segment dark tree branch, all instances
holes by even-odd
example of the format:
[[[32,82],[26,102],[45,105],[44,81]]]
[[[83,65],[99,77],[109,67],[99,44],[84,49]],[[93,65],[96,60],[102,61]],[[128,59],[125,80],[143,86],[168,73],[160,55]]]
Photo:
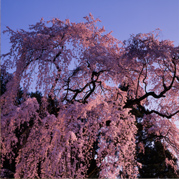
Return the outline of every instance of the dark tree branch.
[[[179,110],[178,110],[175,112],[171,114],[164,114],[156,110],[151,110],[145,109],[145,107],[140,104],[141,101],[148,98],[150,96],[151,96],[157,99],[164,97],[165,97],[165,95],[172,87],[174,83],[175,79],[177,79],[176,72],[176,65],[174,61],[173,59],[172,63],[174,64],[174,69],[173,76],[171,82],[169,86],[166,85],[164,81],[164,77],[163,76],[163,80],[162,82],[164,90],[160,92],[161,93],[157,95],[155,92],[147,92],[142,96],[138,98],[134,99],[130,99],[130,100],[128,99],[123,108],[132,108],[131,112],[134,108],[134,105],[137,105],[142,114],[150,114],[154,113],[162,117],[168,118],[168,119],[172,117],[178,113],[179,113]]]
[[[146,90],[147,86],[147,85],[145,81],[147,77],[147,64],[146,67],[146,71],[145,75],[143,79],[143,83],[145,84],[145,93],[147,93],[147,88]]]
[[[166,97],[163,95],[167,93],[165,92],[168,92],[172,87],[176,77],[176,63],[175,65],[174,61],[172,61],[174,65],[174,72],[172,80],[169,86],[167,87],[164,83],[163,81],[163,84],[164,90],[160,92],[161,93],[157,95],[155,92],[147,92],[142,96],[138,98],[134,99],[132,99],[128,100],[124,106],[124,108],[129,108],[136,104],[140,104],[140,102],[150,96],[154,97],[154,98],[158,99],[162,97]]]
[[[169,119],[178,113],[179,113],[179,110],[178,110],[175,112],[169,115],[165,114],[163,114],[155,110],[150,110],[152,111],[147,110],[146,113],[146,114],[150,114],[154,113],[162,117],[168,118]]]
[[[145,115],[152,114],[153,113],[158,115],[162,117],[168,118],[169,119],[174,116],[178,113],[179,113],[179,110],[178,110],[175,112],[171,114],[164,114],[160,112],[155,110],[151,110],[145,109],[145,107],[139,104],[138,106],[139,110],[141,113],[142,114],[147,114]]]
[[[69,87],[70,85],[71,77],[73,77],[73,74],[70,76],[66,82],[67,82],[66,86],[67,88],[65,89],[67,92],[64,99],[63,98],[63,102],[65,100],[69,102],[77,101],[83,103],[87,103],[87,100],[95,90],[96,89],[96,85],[97,83],[101,84],[101,81],[98,81],[100,74],[106,71],[107,70],[102,70],[98,72],[94,71],[92,73],[91,77],[91,81],[87,83],[81,88],[77,89],[73,89]],[[76,99],[78,95],[79,94],[81,93],[85,93],[85,94],[82,99]],[[73,92],[74,94],[70,100],[68,98],[69,91]],[[88,87],[89,89],[89,90],[85,92],[85,91]]]
[[[138,95],[138,91],[140,80],[140,78],[143,72],[145,65],[144,63],[142,67],[142,68],[139,74],[137,84],[136,95],[136,99]]]

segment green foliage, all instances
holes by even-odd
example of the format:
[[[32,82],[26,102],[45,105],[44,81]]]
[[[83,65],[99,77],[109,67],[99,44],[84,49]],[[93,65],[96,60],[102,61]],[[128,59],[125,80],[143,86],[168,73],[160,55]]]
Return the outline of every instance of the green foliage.
[[[34,92],[32,92],[28,95],[32,98],[34,97],[38,100],[37,101],[41,106],[42,103],[41,99],[42,101],[42,93],[38,91]]]
[[[20,86],[17,92],[17,96],[15,101],[15,105],[20,105],[24,100],[23,95],[24,93],[21,87]]]
[[[9,81],[11,80],[12,76],[13,75],[7,72],[3,69],[1,69],[0,82],[0,96],[4,94],[6,90],[6,86]]]
[[[166,164],[166,158],[168,158],[168,160],[173,160],[175,164],[177,164],[177,160],[172,154],[170,151],[165,149],[162,143],[162,136],[159,137],[154,134],[151,134],[147,133],[147,129],[143,126],[139,118],[137,121],[137,126],[138,130],[137,137],[138,143],[142,142],[144,145],[144,150],[140,152],[140,147],[137,147],[137,158],[138,162],[142,163],[142,168],[139,168],[140,179],[141,178],[178,178],[179,176],[174,170],[171,166]],[[150,127],[150,125],[147,126]]]
[[[50,96],[48,96],[48,100],[47,98],[48,104],[47,109],[50,114],[54,114],[57,118],[58,113],[60,109],[58,105],[58,100],[56,99],[54,99]]]
[[[138,156],[138,161],[142,163],[142,167],[143,168],[139,169],[140,174],[140,178],[157,178],[155,177],[164,178],[178,178],[178,175],[175,173],[173,168],[169,165],[167,166],[166,162],[165,161],[166,158],[171,159],[173,159],[176,164],[177,160],[177,159],[173,157],[171,153],[167,150],[165,150],[161,142],[162,141],[155,141],[154,140],[153,145],[147,145],[145,148],[145,152],[143,153],[139,153]]]

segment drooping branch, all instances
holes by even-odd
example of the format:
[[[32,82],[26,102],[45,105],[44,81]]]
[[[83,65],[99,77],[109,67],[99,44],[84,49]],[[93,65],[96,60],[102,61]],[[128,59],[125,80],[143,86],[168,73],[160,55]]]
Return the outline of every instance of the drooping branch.
[[[163,79],[163,84],[164,90],[168,91],[169,90],[171,89],[173,84],[176,77],[176,65],[173,59],[172,62],[174,65],[174,73],[173,71],[174,74],[171,82],[169,86],[167,87],[164,81],[164,76]]]
[[[168,115],[166,114],[161,113],[155,110],[150,110],[152,111],[146,110],[145,114],[146,112],[146,114],[150,114],[154,113],[162,117],[168,118],[169,119],[176,115],[178,112],[179,114],[179,110],[177,110],[177,111],[173,113]]]
[[[139,74],[137,82],[136,95],[135,95],[137,99],[138,95],[138,92],[140,80],[140,78],[143,72],[145,65],[144,63],[142,67],[142,68]]]
[[[147,115],[152,114],[156,114],[162,117],[170,119],[171,118],[174,116],[179,113],[179,110],[176,111],[170,114],[165,114],[160,112],[156,110],[151,110],[147,109],[143,106],[139,104],[138,107],[137,111],[139,112],[142,117],[145,113]]]

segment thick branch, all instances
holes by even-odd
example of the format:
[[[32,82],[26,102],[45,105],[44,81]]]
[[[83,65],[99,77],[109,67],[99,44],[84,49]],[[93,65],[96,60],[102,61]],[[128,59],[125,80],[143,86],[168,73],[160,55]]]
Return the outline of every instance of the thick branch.
[[[147,110],[146,113],[146,114],[150,114],[154,113],[162,117],[168,118],[169,119],[178,113],[179,113],[179,110],[169,115],[165,114],[163,114],[155,110],[150,110],[152,111]]]
[[[150,114],[154,114],[153,113],[158,115],[162,117],[168,118],[169,119],[174,116],[178,113],[179,113],[179,110],[178,110],[175,112],[171,114],[164,114],[160,112],[155,110],[151,110],[145,109],[145,107],[141,105],[138,105],[138,108],[140,109],[138,109],[142,115],[146,114],[146,115]]]
[[[129,108],[136,104],[140,104],[141,101],[149,97],[150,96],[154,97],[154,98],[158,99],[162,97],[166,97],[163,95],[167,93],[165,92],[167,92],[172,88],[174,81],[176,77],[176,65],[173,60],[174,68],[174,72],[172,80],[169,86],[167,87],[164,83],[163,81],[163,84],[164,90],[160,92],[161,93],[157,95],[155,92],[147,92],[142,96],[138,98],[134,99],[132,99],[128,100],[124,106],[124,108]]]
[[[127,100],[127,101],[124,106],[124,108],[130,108],[134,109],[134,105],[137,105],[142,115],[145,114],[150,114],[154,113],[162,117],[168,118],[168,119],[172,117],[178,113],[179,113],[179,110],[178,110],[175,112],[171,114],[164,114],[156,110],[149,110],[144,108],[146,107],[144,107],[139,103],[143,100],[146,99],[150,96],[151,96],[157,99],[164,97],[165,97],[164,94],[166,94],[172,87],[176,78],[177,78],[176,73],[176,65],[174,61],[171,62],[174,64],[174,69],[173,76],[171,82],[169,86],[166,85],[164,81],[164,76],[163,79],[163,86],[164,90],[160,92],[161,93],[157,95],[155,92],[147,92],[142,96],[138,98],[134,99]]]
[[[73,89],[69,87],[69,84],[71,80],[71,78],[73,75],[69,77],[67,81],[66,80],[67,84],[67,88],[64,90],[67,90],[67,94],[65,96],[64,100],[67,100],[68,102],[79,101],[77,102],[87,103],[87,100],[95,90],[96,88],[96,83],[97,83],[101,84],[100,83],[98,80],[101,73],[105,72],[107,70],[102,70],[98,72],[94,71],[92,73],[91,77],[91,81],[87,83],[81,88],[77,89]],[[89,89],[83,97],[83,98],[78,100],[76,99],[78,95],[78,94],[83,93],[84,93],[84,92],[88,87]],[[67,99],[68,93],[68,91],[70,91],[74,93],[73,98],[72,96],[71,100]]]

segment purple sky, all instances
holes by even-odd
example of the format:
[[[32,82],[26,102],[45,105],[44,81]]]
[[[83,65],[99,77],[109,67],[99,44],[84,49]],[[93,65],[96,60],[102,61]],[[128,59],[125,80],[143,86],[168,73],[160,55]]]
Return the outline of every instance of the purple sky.
[[[175,45],[179,45],[179,0],[1,0],[1,31],[5,30],[5,27],[8,26],[14,30],[21,29],[27,29],[29,24],[34,24],[39,21],[43,16],[44,20],[49,20],[56,17],[62,20],[68,19],[72,22],[79,22],[84,21],[83,17],[87,15],[91,12],[95,18],[100,18],[102,21],[101,25],[108,31],[106,32],[113,31],[112,35],[120,40],[127,40],[130,36],[130,34],[145,33],[150,32],[158,28],[162,29],[161,35],[161,39],[169,39],[175,42]],[[1,34],[1,53],[8,52],[9,48],[9,42],[7,34]]]

